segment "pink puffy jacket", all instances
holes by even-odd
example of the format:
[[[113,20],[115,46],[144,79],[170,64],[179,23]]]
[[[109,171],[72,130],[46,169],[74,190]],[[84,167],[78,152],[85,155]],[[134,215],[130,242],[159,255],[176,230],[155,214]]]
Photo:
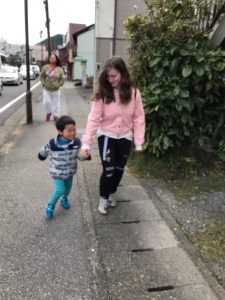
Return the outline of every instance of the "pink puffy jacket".
[[[119,138],[132,130],[134,138],[134,143],[136,146],[136,148],[140,148],[144,142],[145,128],[145,118],[141,96],[139,90],[132,88],[132,97],[131,101],[127,104],[121,104],[118,90],[114,89],[115,101],[108,104],[104,103],[102,99],[96,100],[92,102],[91,110],[88,117],[85,133],[82,138],[82,143],[86,145],[91,145],[96,135],[97,129],[99,128],[105,131],[111,132]]]

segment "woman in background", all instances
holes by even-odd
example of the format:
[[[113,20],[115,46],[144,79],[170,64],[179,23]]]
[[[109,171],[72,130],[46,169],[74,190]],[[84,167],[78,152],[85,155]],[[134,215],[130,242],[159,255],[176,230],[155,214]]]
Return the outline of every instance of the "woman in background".
[[[48,64],[44,65],[42,68],[40,78],[43,88],[43,102],[46,112],[46,116],[45,121],[49,122],[52,115],[55,122],[58,120],[60,112],[60,88],[64,83],[64,73],[62,68],[61,67],[60,61],[57,55],[53,54],[49,57],[49,59]]]

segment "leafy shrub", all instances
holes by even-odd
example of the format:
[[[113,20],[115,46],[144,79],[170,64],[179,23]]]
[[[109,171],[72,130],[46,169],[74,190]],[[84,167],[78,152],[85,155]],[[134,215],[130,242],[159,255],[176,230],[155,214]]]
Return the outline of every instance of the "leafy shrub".
[[[224,97],[225,63],[225,52],[221,50],[213,50],[209,48],[208,38],[209,32],[199,26],[199,10],[207,17],[209,13],[208,7],[190,0],[182,0],[178,1],[170,0],[156,0],[154,1],[146,1],[150,15],[154,6],[157,11],[157,15],[150,17],[137,16],[128,18],[125,24],[130,41],[130,67],[133,76],[142,93],[146,116],[146,142],[145,147],[147,151],[159,156],[169,151],[188,146],[199,147],[217,153],[221,159],[225,159],[225,101]]]

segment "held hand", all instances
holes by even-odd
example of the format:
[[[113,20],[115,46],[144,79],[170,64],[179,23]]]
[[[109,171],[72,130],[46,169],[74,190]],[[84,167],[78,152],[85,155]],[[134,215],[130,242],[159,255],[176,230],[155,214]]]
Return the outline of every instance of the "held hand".
[[[137,147],[136,145],[135,154],[139,159],[141,155],[143,150],[142,151],[142,147],[138,146]]]
[[[86,150],[85,149],[81,149],[79,155],[80,153],[80,157],[85,159],[87,156]]]
[[[90,151],[86,149],[81,149],[80,152],[80,157],[84,159],[88,159],[90,156]]]
[[[91,160],[91,155],[90,150],[85,150],[86,154],[87,155],[86,160]]]

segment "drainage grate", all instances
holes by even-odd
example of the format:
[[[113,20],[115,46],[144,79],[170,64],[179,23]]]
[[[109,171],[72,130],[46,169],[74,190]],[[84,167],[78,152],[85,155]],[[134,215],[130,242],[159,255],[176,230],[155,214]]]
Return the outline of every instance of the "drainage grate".
[[[154,251],[154,249],[152,248],[146,248],[144,249],[133,249],[130,251],[134,253],[143,252],[147,252]]]
[[[167,291],[175,289],[175,287],[171,285],[167,286],[164,286],[152,288],[149,288],[147,291],[151,293],[156,292],[160,292]]]
[[[141,222],[139,220],[136,220],[132,221],[123,221],[120,223],[124,224],[128,224],[139,223]]]

